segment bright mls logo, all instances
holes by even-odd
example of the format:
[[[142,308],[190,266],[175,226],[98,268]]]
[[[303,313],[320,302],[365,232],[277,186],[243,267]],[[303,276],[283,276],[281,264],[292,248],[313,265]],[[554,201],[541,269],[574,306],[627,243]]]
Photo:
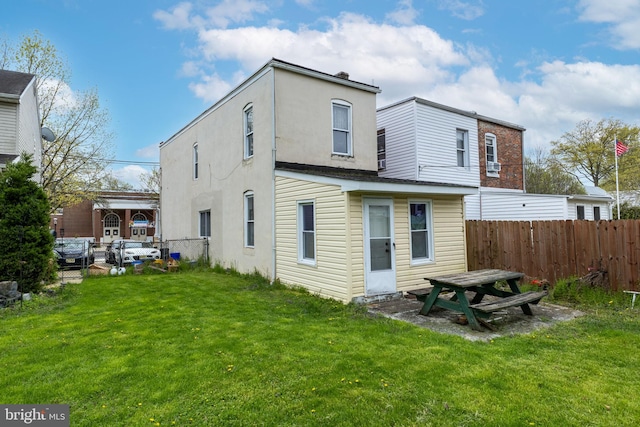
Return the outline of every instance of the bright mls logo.
[[[13,426],[26,425],[42,427],[69,427],[69,405],[62,405],[56,404],[54,405],[0,405],[0,426]]]

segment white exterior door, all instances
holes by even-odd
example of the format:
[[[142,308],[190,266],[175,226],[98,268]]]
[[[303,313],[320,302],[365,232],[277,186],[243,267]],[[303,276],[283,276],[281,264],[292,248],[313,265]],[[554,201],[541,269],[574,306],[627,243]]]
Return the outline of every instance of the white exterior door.
[[[393,201],[389,199],[371,199],[364,199],[365,271],[365,292],[367,296],[387,294],[396,292],[395,253],[395,248],[393,232]]]
[[[103,243],[110,243],[114,240],[122,238],[119,235],[120,221],[119,217],[115,213],[110,213],[104,217],[103,230]]]

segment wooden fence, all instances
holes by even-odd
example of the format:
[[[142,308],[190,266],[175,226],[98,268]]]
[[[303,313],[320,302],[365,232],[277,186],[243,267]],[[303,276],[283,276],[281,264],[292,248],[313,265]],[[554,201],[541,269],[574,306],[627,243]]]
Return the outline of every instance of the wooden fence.
[[[496,268],[523,272],[531,279],[545,279],[553,284],[560,279],[576,276],[584,276],[594,269],[599,269],[606,272],[609,286],[612,290],[638,290],[640,275],[640,220],[578,221],[467,221],[466,225],[468,269],[472,270],[488,268]]]

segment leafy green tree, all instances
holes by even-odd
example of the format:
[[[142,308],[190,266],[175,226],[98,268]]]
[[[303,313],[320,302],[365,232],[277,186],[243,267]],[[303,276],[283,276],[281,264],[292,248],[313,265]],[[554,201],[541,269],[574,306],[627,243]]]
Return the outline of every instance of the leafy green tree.
[[[618,120],[609,118],[594,122],[588,119],[578,123],[574,130],[566,133],[557,141],[552,141],[551,155],[557,159],[564,171],[576,177],[584,176],[592,182],[594,186],[600,186],[606,182],[608,190],[612,180],[615,189],[615,139],[622,141],[630,148],[628,153],[619,158],[619,176],[626,169],[632,169],[640,161],[639,142],[640,128],[636,126],[630,126]]]
[[[530,156],[525,156],[525,180],[527,193],[540,194],[586,194],[584,187],[576,177],[566,172],[555,158],[549,156],[547,152],[540,148],[535,148]]]
[[[0,67],[36,75],[36,81],[41,121],[41,125],[50,128],[57,137],[53,142],[43,141],[43,156],[41,168],[42,186],[49,198],[52,210],[75,204],[85,199],[93,198],[101,180],[107,174],[108,160],[113,158],[112,135],[108,128],[110,120],[108,112],[100,105],[99,97],[96,89],[91,89],[85,92],[72,90],[70,84],[71,73],[66,63],[59,55],[56,48],[36,31],[33,35],[24,36],[16,47],[5,40],[0,44]]]
[[[628,202],[624,202],[620,204],[620,219],[640,219],[640,206],[633,206]],[[618,218],[617,211],[618,213],[618,207],[614,205],[613,214],[613,218]]]
[[[8,164],[6,169],[0,173],[0,249],[0,280],[17,280],[23,292],[36,292],[40,290],[43,280],[46,280],[53,253],[53,237],[49,231],[50,207],[46,194],[40,186],[33,178],[37,170],[32,163],[32,157],[25,153],[18,162]]]

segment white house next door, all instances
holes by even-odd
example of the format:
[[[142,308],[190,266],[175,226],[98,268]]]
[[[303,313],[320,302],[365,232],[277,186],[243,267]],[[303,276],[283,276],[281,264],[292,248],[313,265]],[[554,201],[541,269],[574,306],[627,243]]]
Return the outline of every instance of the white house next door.
[[[393,232],[393,199],[364,199],[364,224],[365,246],[365,292],[367,296],[387,294],[396,292],[395,253],[395,248]]]

